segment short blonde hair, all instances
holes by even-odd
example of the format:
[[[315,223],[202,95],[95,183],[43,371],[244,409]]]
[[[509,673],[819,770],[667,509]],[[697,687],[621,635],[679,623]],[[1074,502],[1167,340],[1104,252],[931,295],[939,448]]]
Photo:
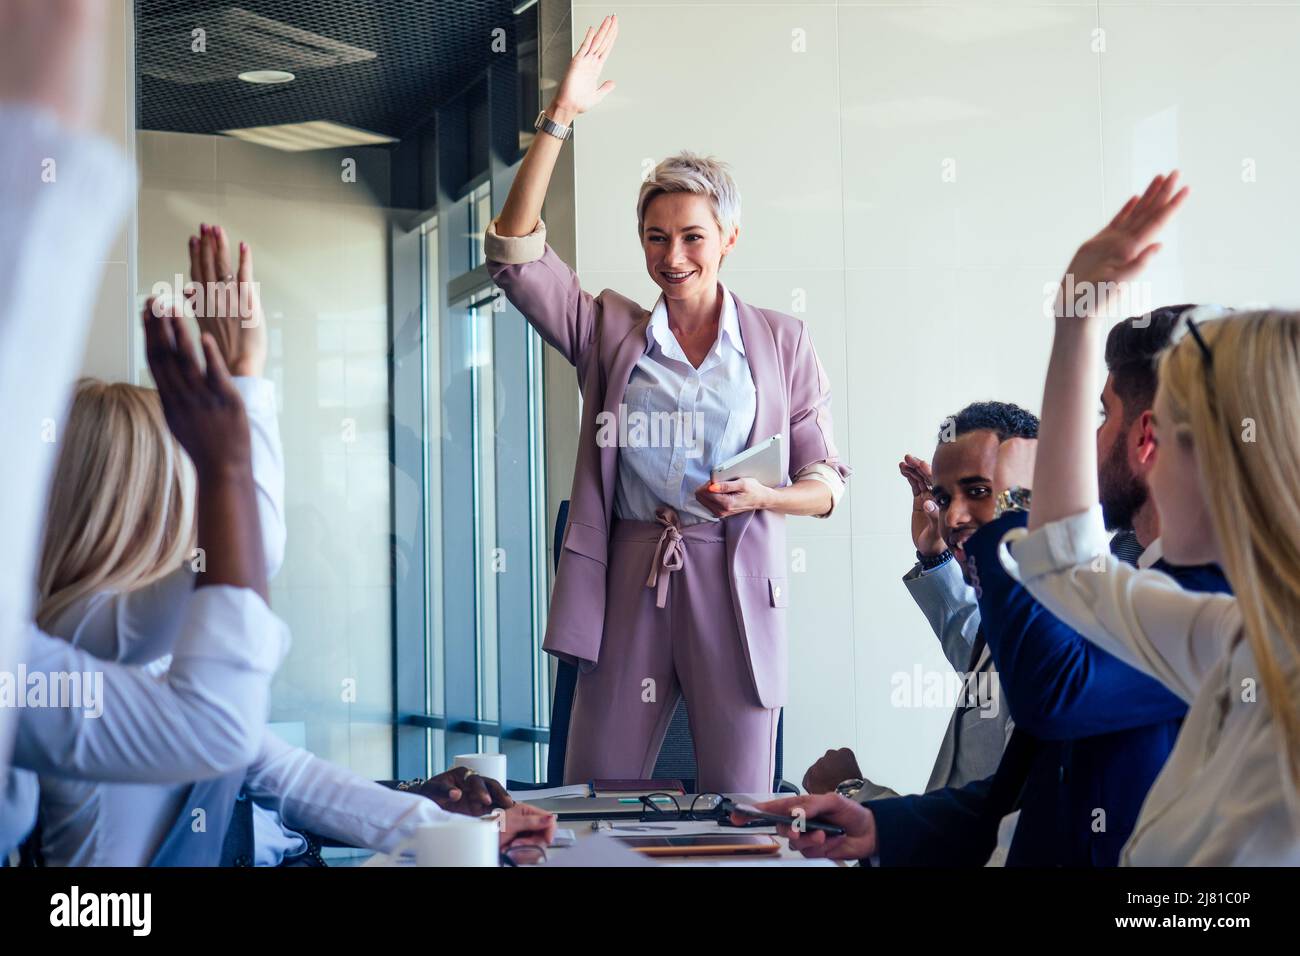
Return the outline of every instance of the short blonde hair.
[[[1241,610],[1245,633],[1275,722],[1286,745],[1286,761],[1293,781],[1300,783],[1300,644],[1295,622],[1300,621],[1300,493],[1295,480],[1300,471],[1300,313],[1270,310],[1240,313],[1198,326],[1211,357],[1208,361],[1193,337],[1186,334],[1161,357],[1158,387],[1165,398],[1176,440],[1189,441],[1195,450],[1212,522],[1221,546],[1222,563]]]
[[[37,622],[42,628],[50,630],[61,614],[81,598],[104,591],[125,592],[147,585],[178,569],[193,549],[196,531],[194,514],[195,482],[192,464],[168,430],[157,391],[127,384],[82,379],[78,385],[62,439],[46,514],[38,584]]]
[[[711,157],[702,157],[687,150],[660,162],[641,186],[637,204],[638,236],[642,235],[646,210],[653,199],[665,193],[692,193],[705,196],[709,199],[715,218],[725,239],[740,226],[741,202],[740,195],[727,164]]]

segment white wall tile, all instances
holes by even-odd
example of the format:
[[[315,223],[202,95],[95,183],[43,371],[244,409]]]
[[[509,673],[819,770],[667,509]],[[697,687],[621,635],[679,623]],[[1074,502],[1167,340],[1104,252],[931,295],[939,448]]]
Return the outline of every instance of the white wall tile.
[[[1164,236],[1151,281],[1170,294],[1196,291],[1220,302],[1244,298],[1293,304],[1300,301],[1300,271],[1296,270],[1294,210],[1300,205],[1300,182],[1295,175],[1295,158],[1300,151],[1300,128],[1283,118],[1294,115],[1295,62],[1300,25],[1300,6],[1241,5],[1104,7],[1100,16],[1109,41],[1101,75],[1101,111],[1106,164],[1107,204],[1118,207],[1128,195],[1143,188],[1153,174],[1177,166],[1193,190],[1186,205]],[[1170,59],[1152,51],[1178,50]]]

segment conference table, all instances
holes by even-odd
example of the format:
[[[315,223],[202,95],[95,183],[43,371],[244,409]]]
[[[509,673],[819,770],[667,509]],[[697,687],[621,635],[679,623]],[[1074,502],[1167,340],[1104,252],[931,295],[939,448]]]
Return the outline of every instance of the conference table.
[[[785,839],[775,835],[775,827],[745,828],[721,827],[713,821],[639,821],[637,817],[600,821],[561,819],[556,828],[561,832],[572,831],[572,844],[552,846],[547,851],[547,862],[538,865],[558,868],[581,867],[704,866],[719,867],[744,866],[819,867],[853,865],[835,861],[807,859],[789,847]],[[661,837],[696,833],[728,835],[771,835],[780,846],[777,853],[674,856],[653,856],[633,851],[618,837]],[[414,865],[409,861],[399,861],[383,855],[353,851],[328,860],[334,866],[394,866]],[[775,794],[734,795],[738,802],[760,802],[775,798]],[[570,802],[580,803],[583,798],[575,797]],[[557,802],[546,801],[548,810]]]
[[[786,840],[775,835],[775,827],[738,828],[722,827],[711,821],[639,820],[636,816],[624,819],[599,821],[560,819],[558,830],[573,832],[574,840],[571,846],[553,846],[548,851],[547,866],[836,866],[836,861],[809,860],[790,848]],[[741,854],[674,856],[647,855],[630,850],[620,838],[665,837],[688,834],[747,835],[771,836],[779,845],[779,852],[772,854]],[[758,803],[784,795],[770,794],[731,794],[737,802]],[[547,810],[570,803],[581,804],[582,797],[563,801],[547,801]]]

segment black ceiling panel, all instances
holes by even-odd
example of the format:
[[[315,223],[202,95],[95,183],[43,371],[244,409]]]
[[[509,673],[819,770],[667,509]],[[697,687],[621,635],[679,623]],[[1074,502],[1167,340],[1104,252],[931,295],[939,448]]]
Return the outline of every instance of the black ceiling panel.
[[[273,124],[329,120],[402,138],[448,99],[471,83],[499,56],[515,60],[515,21],[509,0],[136,0],[137,118],[141,129],[201,133]],[[293,82],[281,85],[253,85],[236,79],[241,71],[281,68],[297,74]],[[204,30],[205,53],[192,50],[195,29]],[[503,30],[505,52],[493,52],[494,30]]]

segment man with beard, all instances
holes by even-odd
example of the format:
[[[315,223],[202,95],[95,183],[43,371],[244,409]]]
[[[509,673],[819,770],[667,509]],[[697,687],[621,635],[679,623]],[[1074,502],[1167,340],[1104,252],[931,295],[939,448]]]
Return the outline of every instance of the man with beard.
[[[855,803],[833,794],[773,801],[761,806],[772,812],[802,814],[844,827],[846,835],[829,839],[819,831],[800,833],[780,828],[805,855],[868,859],[882,865],[982,865],[993,851],[1003,817],[1019,808],[1007,863],[1014,865],[1114,866],[1132,830],[1145,795],[1173,747],[1187,704],[1152,680],[1092,644],[1050,614],[1004,571],[995,553],[1008,530],[1024,523],[1030,491],[999,474],[995,478],[1001,514],[965,539],[970,581],[978,595],[980,630],[990,648],[1016,728],[994,776],[922,795]],[[1228,591],[1227,583],[1218,567],[1180,568],[1162,562],[1158,516],[1144,481],[1158,455],[1150,420],[1156,385],[1155,357],[1167,344],[1187,307],[1180,305],[1121,323],[1111,330],[1105,351],[1109,374],[1102,395],[1103,421],[1097,433],[1100,494],[1107,527],[1121,527],[1111,549],[1144,567],[1158,566],[1191,591]],[[1014,439],[1024,446],[1021,458],[1032,458],[1032,443]],[[999,454],[999,471],[1018,456]]]

